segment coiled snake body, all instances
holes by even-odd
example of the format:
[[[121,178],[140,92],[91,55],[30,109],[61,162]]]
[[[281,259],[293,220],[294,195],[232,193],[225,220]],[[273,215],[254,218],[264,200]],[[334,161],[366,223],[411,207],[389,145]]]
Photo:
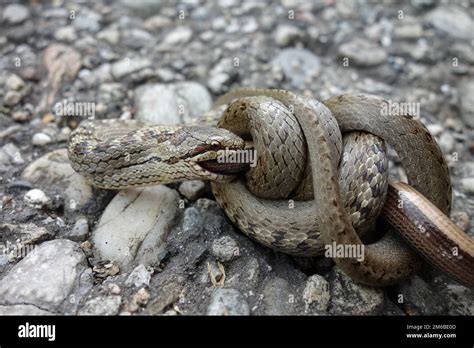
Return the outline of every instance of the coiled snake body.
[[[216,106],[230,104],[223,112],[218,128],[200,125],[167,127],[145,125],[136,121],[109,120],[85,122],[71,134],[68,149],[73,168],[99,188],[118,189],[193,179],[211,180],[215,197],[234,224],[248,236],[267,246],[289,254],[308,256],[320,255],[327,245],[345,245],[362,246],[368,228],[373,225],[381,210],[384,218],[429,261],[466,286],[474,287],[474,242],[447,218],[451,201],[450,179],[446,163],[439,148],[427,130],[419,121],[408,115],[385,115],[380,110],[385,100],[372,95],[343,95],[331,98],[322,103],[282,90],[240,89],[225,95],[217,101]],[[419,266],[419,257],[395,233],[387,233],[377,242],[364,246],[364,258],[334,257],[337,265],[357,282],[379,286],[393,284],[413,273]],[[252,140],[257,152],[258,165],[247,172],[247,185],[234,178],[247,165],[239,163],[219,163],[218,156],[223,149],[233,154],[245,149],[245,140]],[[385,146],[381,138],[397,151],[411,186],[401,183],[387,183]],[[341,141],[341,132],[347,134]]]

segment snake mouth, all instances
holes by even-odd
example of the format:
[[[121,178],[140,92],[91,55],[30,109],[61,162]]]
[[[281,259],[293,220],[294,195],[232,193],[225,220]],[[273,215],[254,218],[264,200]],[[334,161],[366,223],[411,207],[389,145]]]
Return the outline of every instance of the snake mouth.
[[[202,168],[206,170],[215,174],[224,175],[235,175],[240,173],[249,169],[250,165],[249,163],[221,163],[216,159],[211,160],[203,161],[198,163]]]

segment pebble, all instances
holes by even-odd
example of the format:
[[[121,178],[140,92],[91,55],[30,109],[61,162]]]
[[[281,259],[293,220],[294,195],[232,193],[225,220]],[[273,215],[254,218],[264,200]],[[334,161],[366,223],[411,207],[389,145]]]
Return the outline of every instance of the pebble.
[[[448,132],[443,132],[439,138],[439,144],[441,148],[445,154],[450,154],[454,150],[455,140],[452,134]]]
[[[9,90],[18,91],[24,88],[25,87],[25,83],[19,76],[15,74],[11,74],[6,80],[5,85],[6,83],[6,86]]]
[[[83,30],[95,33],[100,30],[102,17],[101,15],[88,9],[84,7],[80,9],[82,10],[76,12],[76,18],[72,22],[74,26],[77,30]]]
[[[295,315],[294,310],[295,294],[293,294],[288,283],[285,279],[279,278],[274,278],[267,282],[263,290],[263,295],[264,315]]]
[[[107,29],[100,31],[97,35],[97,39],[105,41],[112,45],[114,45],[118,43],[120,39],[120,33],[118,30],[111,28],[107,28]]]
[[[219,260],[223,262],[227,262],[235,259],[240,256],[240,249],[238,244],[236,240],[228,236],[225,236],[213,241],[211,248],[211,253]]]
[[[281,51],[273,61],[272,64],[281,67],[285,76],[295,87],[303,88],[307,80],[317,76],[319,74],[321,66],[320,59],[309,51],[305,49],[288,48]]]
[[[474,177],[467,177],[460,180],[464,193],[465,192],[472,195],[474,194]]]
[[[273,35],[274,39],[274,40],[280,47],[284,47],[287,46],[303,36],[303,34],[300,29],[292,25],[283,24],[279,24],[281,25],[278,25]]]
[[[456,39],[462,39],[471,40],[473,31],[474,24],[473,20],[469,15],[467,11],[455,6],[440,6],[426,14],[426,20],[433,26],[440,31],[443,32]]]
[[[439,124],[431,124],[427,126],[427,127],[430,133],[434,136],[439,136],[444,130],[443,126]]]
[[[23,96],[22,95],[21,93],[17,91],[9,90],[5,95],[4,100],[4,104],[7,106],[14,106],[18,104],[21,100]]]
[[[403,301],[401,304],[405,311],[411,311],[415,314],[420,315],[441,315],[446,314],[447,301],[441,293],[428,284],[418,276],[414,275],[406,281],[396,285],[394,290],[397,295],[397,299],[399,298]]]
[[[7,6],[6,6],[3,11],[3,20],[7,22],[8,23],[15,24],[19,24],[29,18],[30,14],[30,12],[28,8],[22,5],[18,4],[11,4]]]
[[[202,197],[205,192],[206,186],[204,182],[200,180],[189,180],[181,183],[179,187],[179,192],[185,197],[191,201],[194,201]]]
[[[169,232],[178,213],[179,196],[176,191],[162,185],[139,189],[123,190],[117,194],[105,209],[96,228],[92,233],[92,241],[95,247],[94,253],[98,259],[115,261],[121,268],[127,267],[134,263],[142,263],[146,266],[159,263],[164,256],[166,244],[166,237]]]
[[[148,286],[150,284],[151,274],[149,270],[148,271],[144,264],[140,264],[132,270],[129,275],[125,282],[126,285],[130,285],[132,284],[137,288],[144,285]]]
[[[59,28],[54,32],[54,36],[56,40],[62,41],[69,42],[75,41],[77,38],[76,29],[72,26],[67,26],[65,27]]]
[[[457,211],[459,212],[452,212],[451,214],[451,218],[454,223],[463,231],[467,232],[469,230],[470,224],[470,218],[468,214],[466,212],[462,211]]]
[[[250,315],[250,311],[249,306],[245,298],[238,290],[234,289],[227,289],[221,288],[214,291],[211,297],[210,303],[207,309],[207,315],[218,315],[222,316],[233,315]]]
[[[460,98],[461,116],[463,120],[469,127],[474,128],[474,97],[473,99],[474,91],[474,79],[468,79],[470,80],[465,80],[460,84],[459,91]]]
[[[32,141],[33,145],[40,146],[44,146],[52,142],[52,138],[48,135],[44,133],[40,132],[41,133],[35,133],[33,136]]]
[[[29,204],[36,207],[41,207],[47,204],[50,200],[50,199],[42,190],[38,189],[32,189],[27,192],[24,196],[25,201]]]
[[[76,313],[79,315],[118,315],[122,299],[121,296],[115,295],[111,295],[109,296],[99,296],[95,298],[88,300],[81,309]]]
[[[212,100],[210,95],[206,88],[195,82],[180,82],[173,84],[149,84],[138,87],[135,91],[135,105],[137,109],[135,118],[139,120],[153,124],[168,125],[173,125],[183,123],[188,123],[197,117],[210,110],[212,104]]]
[[[113,77],[117,80],[119,80],[124,77],[131,74],[142,70],[146,68],[151,67],[151,61],[147,58],[131,57],[127,57],[124,59],[122,59],[112,64],[111,72]]]
[[[132,300],[131,302],[139,306],[144,306],[149,302],[150,296],[151,296],[149,290],[148,292],[145,288],[141,288],[132,296]]]
[[[73,170],[68,159],[66,149],[58,149],[43,156],[37,159],[26,167],[22,174],[22,179],[26,180],[41,187],[54,187],[61,191],[65,198],[65,208],[66,212],[73,212],[86,206],[93,198],[92,188],[85,179]]]
[[[51,310],[55,311],[68,297],[73,291],[75,287],[86,285],[80,282],[81,276],[87,269],[87,262],[84,254],[77,244],[71,241],[62,239],[56,239],[56,240],[45,242],[29,253],[6,274],[0,283],[0,297],[2,304],[21,304],[26,305],[30,304],[46,310]]]
[[[162,43],[162,46],[166,48],[171,48],[177,45],[181,45],[187,43],[191,38],[193,34],[192,30],[188,27],[177,27],[167,34],[164,39]]]
[[[350,41],[339,46],[338,53],[342,58],[349,58],[349,67],[352,63],[358,66],[365,67],[375,66],[384,63],[387,59],[387,54],[384,49],[366,40],[359,38],[357,38]]]
[[[331,293],[330,307],[329,312],[334,315],[376,315],[382,312],[384,305],[384,293],[382,289],[368,286],[356,283],[339,269],[336,266],[331,273],[331,279],[330,283]]]
[[[64,237],[73,241],[80,242],[85,241],[89,232],[89,224],[87,218],[83,217],[77,219],[73,227],[66,233]]]
[[[16,145],[12,143],[8,143],[6,144],[0,148],[0,164],[22,164],[25,162],[20,151]]]
[[[303,291],[303,300],[305,304],[305,312],[308,312],[310,309],[319,313],[327,313],[328,308],[330,301],[330,293],[329,282],[323,277],[316,274],[311,276],[307,279],[305,287]]]

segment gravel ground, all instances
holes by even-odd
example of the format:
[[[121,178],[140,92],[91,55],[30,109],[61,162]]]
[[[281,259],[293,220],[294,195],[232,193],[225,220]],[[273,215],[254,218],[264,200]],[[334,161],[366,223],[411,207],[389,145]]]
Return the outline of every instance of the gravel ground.
[[[69,134],[83,118],[135,118],[162,124],[186,123],[209,110],[216,97],[232,88],[241,86],[282,88],[321,99],[347,92],[375,93],[395,102],[420,103],[420,117],[437,139],[449,163],[454,189],[452,219],[474,238],[473,218],[474,204],[474,6],[472,1],[437,1],[433,0],[387,1],[382,5],[374,1],[213,1],[159,2],[130,0],[76,3],[58,0],[50,3],[2,1],[0,16],[0,245],[0,314],[115,314],[154,315],[219,314],[252,315],[275,314],[348,315],[418,315],[429,314],[474,315],[474,292],[455,283],[430,267],[397,286],[380,289],[355,284],[327,259],[301,259],[274,252],[252,242],[235,229],[214,200],[207,183],[197,181],[118,192],[94,189],[70,168],[64,148]],[[393,156],[391,169],[395,175],[404,176]]]

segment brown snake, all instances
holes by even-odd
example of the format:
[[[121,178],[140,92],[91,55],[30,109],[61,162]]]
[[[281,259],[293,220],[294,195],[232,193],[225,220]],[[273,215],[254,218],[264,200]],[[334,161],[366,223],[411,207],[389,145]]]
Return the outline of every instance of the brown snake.
[[[395,149],[414,189],[400,183],[392,183],[388,189],[387,202],[383,208],[383,217],[427,259],[457,281],[469,287],[474,287],[474,242],[447,219],[451,200],[450,179],[446,163],[439,148],[425,127],[412,116],[381,114],[381,106],[387,101],[372,95],[343,95],[331,98],[321,103],[281,90],[241,89],[224,95],[217,101],[217,105],[230,103],[218,125],[229,130],[200,126],[152,126],[133,121],[108,120],[85,123],[71,134],[68,151],[73,167],[96,186],[109,189],[126,188],[193,179],[211,180],[214,194],[228,216],[245,234],[267,246],[289,254],[309,256],[320,255],[326,245],[364,245],[354,228],[361,234],[374,222],[384,202],[388,183],[382,176],[386,170],[385,148],[378,136]],[[334,257],[337,265],[357,282],[378,286],[393,284],[413,273],[419,266],[419,257],[393,233],[387,233],[379,241],[364,246],[364,258]],[[254,142],[263,172],[253,168],[247,173],[248,187],[233,175],[244,168],[241,164],[221,164],[216,161],[219,151],[226,149],[231,153],[244,149],[245,143],[239,136]],[[291,142],[291,146],[267,146],[276,138]],[[283,121],[273,128],[264,128],[265,124],[276,122],[277,117]],[[354,132],[345,137],[343,150],[340,133]],[[294,201],[294,206],[289,207],[289,198],[312,200]],[[342,150],[343,154],[338,176],[338,165]],[[372,133],[367,135],[353,131]]]

